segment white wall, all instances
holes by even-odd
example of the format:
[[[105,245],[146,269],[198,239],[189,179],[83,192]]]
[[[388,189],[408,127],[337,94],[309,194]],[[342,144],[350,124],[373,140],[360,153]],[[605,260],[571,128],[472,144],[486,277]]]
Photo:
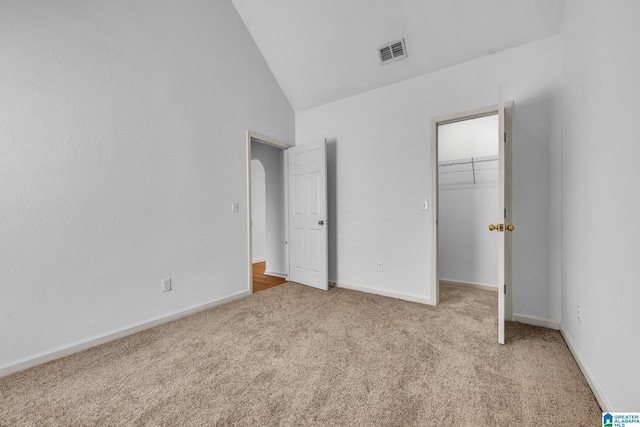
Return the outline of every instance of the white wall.
[[[266,189],[265,212],[265,244],[266,274],[282,276],[286,274],[285,215],[285,196],[284,153],[282,149],[254,141],[251,145],[252,159],[258,159],[264,167]]]
[[[473,179],[468,169],[458,173],[440,174],[439,191],[439,267],[438,271],[440,279],[492,286],[498,286],[497,233],[492,233],[487,229],[488,225],[499,221],[498,210],[497,161],[494,165],[480,163],[476,170],[477,183],[473,185]],[[455,166],[448,169],[462,169],[464,168]]]
[[[640,232],[638,186],[640,182],[640,148],[637,123],[640,116],[640,58],[637,54],[640,31],[637,20],[640,15],[640,3],[633,1],[604,2],[592,0],[568,0],[566,6],[563,28],[564,98],[562,188],[563,194],[562,217],[563,266],[562,327],[566,337],[586,369],[606,410],[625,411],[640,411],[638,355],[640,351],[640,323],[638,269]],[[583,305],[582,324],[577,320],[577,307],[579,303]]]
[[[451,160],[498,155],[499,116],[496,114],[488,116],[438,125],[438,157],[439,161]]]
[[[500,222],[498,199],[498,160],[473,164],[447,165],[439,166],[438,235],[438,271],[440,279],[445,280],[498,287],[498,278],[497,233],[491,233],[487,228],[489,224]],[[438,155],[439,161],[473,158],[498,155],[499,125],[497,115],[438,126]]]
[[[252,217],[251,221],[252,229],[252,262],[254,263],[266,261],[266,191],[265,170],[261,162],[256,159],[251,159],[251,205]]]
[[[184,0],[142,0],[130,2],[37,1],[5,0],[0,15],[0,118],[0,263],[0,370],[45,353],[248,290],[246,183],[246,133],[248,129],[292,142],[295,116],[230,1]],[[161,293],[161,278],[173,278],[173,291]],[[240,201],[240,213],[231,213],[231,201]]]
[[[434,200],[430,190],[430,128],[431,118],[498,103],[498,84],[503,83],[505,100],[515,100],[514,220],[518,230],[514,235],[514,312],[560,321],[559,179],[561,76],[560,38],[555,36],[543,40],[488,56],[302,112],[296,113],[296,144],[329,138],[330,278],[342,283],[357,285],[402,296],[412,295],[428,301],[430,294],[430,249],[432,212],[420,211],[422,200]],[[377,261],[384,261],[384,273],[376,272]]]

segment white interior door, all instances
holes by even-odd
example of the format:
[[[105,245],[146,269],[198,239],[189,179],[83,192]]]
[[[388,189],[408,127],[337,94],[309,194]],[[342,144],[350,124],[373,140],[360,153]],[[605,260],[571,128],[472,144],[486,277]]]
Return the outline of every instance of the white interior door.
[[[318,144],[292,147],[288,149],[289,219],[289,251],[290,255],[289,272],[289,280],[320,289],[328,290],[328,247],[326,153],[325,141]]]
[[[499,118],[499,185],[498,222],[494,230],[498,232],[498,283],[499,287],[498,306],[498,343],[505,344],[505,320],[511,319],[511,266],[512,262],[511,239],[511,232],[516,228],[512,225],[511,192],[511,122],[513,102],[506,107],[501,100],[498,108]]]
[[[498,243],[498,283],[499,287],[498,306],[498,341],[501,345],[505,343],[505,300],[506,290],[505,257],[505,244],[504,221],[506,221],[506,210],[505,198],[506,194],[505,187],[505,148],[506,142],[504,106],[501,100],[499,107],[499,145],[499,187],[498,218],[499,218],[497,231],[499,232]]]

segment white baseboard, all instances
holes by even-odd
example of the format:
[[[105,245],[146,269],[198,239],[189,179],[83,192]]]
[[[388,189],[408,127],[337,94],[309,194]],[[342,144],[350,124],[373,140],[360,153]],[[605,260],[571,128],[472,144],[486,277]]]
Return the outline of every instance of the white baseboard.
[[[560,330],[560,322],[544,318],[539,317],[513,313],[513,320],[520,323],[536,326],[543,327],[556,330]]]
[[[60,347],[2,365],[0,365],[0,378],[47,362],[70,355],[77,352],[109,342],[159,325],[191,315],[204,310],[228,303],[251,295],[249,291],[243,291],[227,297],[194,306],[163,316],[159,317],[105,334],[100,335],[65,346]]]
[[[268,270],[265,270],[264,275],[272,276],[277,277],[283,278],[287,278],[287,277],[286,273],[276,272]]]
[[[440,284],[458,286],[468,287],[472,288],[492,291],[496,292],[498,291],[498,287],[494,285],[480,283],[472,282],[464,282],[460,281],[441,278],[439,280]]]
[[[266,258],[261,258],[257,259],[254,259],[252,260],[252,264],[260,263],[262,262],[266,262]]]
[[[570,336],[561,326],[560,331],[567,345],[595,396],[603,412],[615,412],[615,410],[605,395],[595,377]]]
[[[422,303],[431,305],[431,299],[416,295],[397,292],[367,287],[359,285],[349,284],[330,280],[330,283],[335,283],[336,287],[368,293],[389,297],[408,301]]]

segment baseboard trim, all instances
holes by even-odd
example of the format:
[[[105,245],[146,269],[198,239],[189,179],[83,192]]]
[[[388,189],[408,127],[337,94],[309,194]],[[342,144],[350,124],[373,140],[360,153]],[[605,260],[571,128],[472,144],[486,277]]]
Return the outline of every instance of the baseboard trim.
[[[603,412],[615,412],[615,410],[607,398],[588,365],[582,356],[570,335],[561,326],[560,331],[569,349],[577,363],[591,389]]]
[[[358,285],[351,284],[330,280],[330,283],[334,283],[336,287],[341,288],[379,295],[403,300],[420,303],[424,304],[433,305],[430,299],[421,296],[410,294],[391,291],[374,288]]]
[[[513,316],[513,320],[520,323],[552,329],[556,330],[560,330],[560,322],[544,318],[514,313]]]
[[[491,291],[496,292],[498,291],[498,287],[493,285],[485,284],[470,282],[465,282],[453,280],[445,279],[439,279],[440,285],[448,285],[465,287],[478,289]]]
[[[273,271],[265,270],[264,275],[272,276],[274,277],[287,278],[287,276],[285,273],[277,272]]]
[[[262,262],[266,262],[266,258],[261,258],[257,259],[254,259],[252,262],[252,264],[260,263]]]
[[[28,357],[0,366],[0,378],[53,360],[57,359],[139,332],[175,320],[221,305],[252,295],[249,291],[243,291],[233,295],[190,307],[182,310],[128,327],[80,341],[32,356]]]

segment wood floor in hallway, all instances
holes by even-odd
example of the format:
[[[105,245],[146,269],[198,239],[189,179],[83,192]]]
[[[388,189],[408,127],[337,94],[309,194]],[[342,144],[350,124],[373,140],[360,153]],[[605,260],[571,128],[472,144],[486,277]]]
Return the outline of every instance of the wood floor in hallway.
[[[274,276],[266,275],[264,274],[266,267],[266,262],[259,262],[253,264],[252,272],[253,276],[253,293],[272,288],[280,285],[286,282],[286,279]]]

